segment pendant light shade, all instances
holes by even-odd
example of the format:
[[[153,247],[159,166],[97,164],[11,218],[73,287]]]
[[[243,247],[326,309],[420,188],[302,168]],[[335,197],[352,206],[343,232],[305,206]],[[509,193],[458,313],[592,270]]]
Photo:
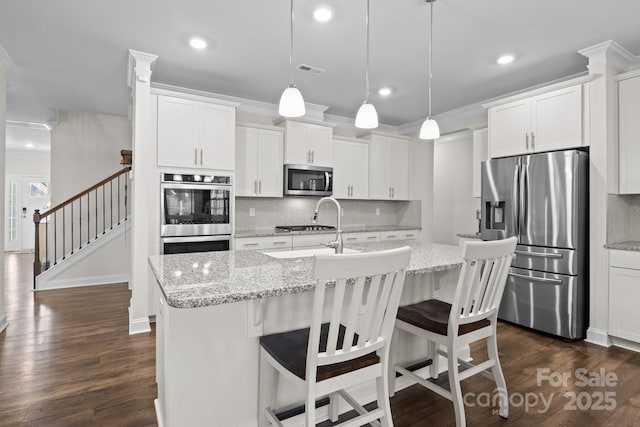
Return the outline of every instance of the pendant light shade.
[[[281,96],[279,104],[279,114],[285,117],[299,117],[304,116],[306,112],[304,100],[301,93],[294,84],[293,74],[294,72],[292,63],[293,51],[293,25],[294,19],[293,4],[293,0],[290,0],[290,67],[291,73],[290,84],[284,91]]]
[[[300,117],[305,115],[305,104],[301,93],[294,84],[290,84],[284,91],[281,96],[279,104],[279,115],[286,117]]]
[[[429,114],[427,118],[423,123],[420,129],[419,136],[420,139],[431,140],[436,139],[440,137],[440,132],[438,124],[432,117],[432,56],[433,34],[433,3],[437,0],[426,0],[426,2],[430,4],[430,32],[428,48],[429,65],[428,66],[428,80]]]
[[[356,128],[365,129],[373,129],[378,127],[378,116],[374,105],[369,100],[370,93],[369,72],[369,27],[369,15],[370,1],[366,0],[366,18],[365,22],[366,26],[366,70],[365,74],[366,88],[366,98],[358,110],[355,121]]]
[[[363,129],[373,129],[378,127],[378,117],[377,112],[373,104],[367,101],[365,101],[360,107],[357,113],[355,121],[355,127]]]
[[[420,129],[419,136],[420,139],[428,140],[432,140],[436,139],[440,137],[440,132],[439,127],[436,121],[431,118],[427,118],[423,123]]]

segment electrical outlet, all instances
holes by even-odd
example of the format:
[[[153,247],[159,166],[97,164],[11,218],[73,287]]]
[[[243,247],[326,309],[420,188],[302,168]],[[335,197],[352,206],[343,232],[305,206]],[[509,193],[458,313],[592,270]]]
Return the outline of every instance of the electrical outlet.
[[[380,214],[380,208],[376,208],[375,212],[378,217]]]
[[[255,208],[251,207],[249,210],[249,216],[251,217],[255,217]]]

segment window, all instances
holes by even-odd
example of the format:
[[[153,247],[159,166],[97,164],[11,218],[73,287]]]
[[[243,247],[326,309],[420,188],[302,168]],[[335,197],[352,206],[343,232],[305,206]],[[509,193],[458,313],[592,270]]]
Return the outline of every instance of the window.
[[[48,198],[48,182],[32,182],[29,184],[30,198]]]
[[[14,242],[18,240],[18,206],[17,202],[18,188],[18,182],[12,181],[8,185],[9,215],[8,221],[9,227],[8,233],[9,240]]]

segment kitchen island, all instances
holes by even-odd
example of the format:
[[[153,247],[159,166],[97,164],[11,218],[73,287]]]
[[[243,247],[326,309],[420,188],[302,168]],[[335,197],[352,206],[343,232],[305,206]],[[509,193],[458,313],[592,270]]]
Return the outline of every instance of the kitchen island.
[[[157,337],[156,360],[158,391],[156,410],[160,426],[256,426],[258,410],[259,336],[309,326],[313,292],[306,292],[315,286],[312,276],[312,258],[276,259],[257,251],[229,251],[157,256],[150,257],[149,263],[161,291],[157,300],[156,333]],[[393,241],[350,245],[349,249],[367,252],[410,246],[412,253],[401,304],[407,304],[435,296],[447,301],[451,298],[462,261],[459,247],[411,241]],[[426,355],[426,344],[398,334],[394,336],[393,351],[396,361],[411,363]],[[365,402],[372,400],[373,386],[366,385],[353,392],[356,398]],[[288,390],[277,395],[278,404],[285,406],[300,400]],[[404,386],[399,380],[396,387]]]

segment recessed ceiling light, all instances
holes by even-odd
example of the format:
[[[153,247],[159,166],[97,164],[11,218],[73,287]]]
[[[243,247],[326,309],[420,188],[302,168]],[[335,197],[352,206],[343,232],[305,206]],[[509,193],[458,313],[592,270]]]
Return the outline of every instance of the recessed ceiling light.
[[[25,146],[27,148],[34,148],[34,144],[32,143],[26,143]]]
[[[324,22],[329,21],[332,17],[332,11],[329,9],[325,7],[320,7],[314,11],[313,15],[316,20],[320,22]]]
[[[207,43],[204,39],[196,37],[192,37],[189,41],[190,46],[195,49],[199,50],[203,50],[207,47]]]
[[[497,63],[501,65],[505,65],[509,64],[513,62],[515,58],[514,55],[508,54],[504,54],[497,59]]]
[[[382,96],[388,96],[392,93],[392,89],[388,87],[384,87],[379,89],[378,94]]]

